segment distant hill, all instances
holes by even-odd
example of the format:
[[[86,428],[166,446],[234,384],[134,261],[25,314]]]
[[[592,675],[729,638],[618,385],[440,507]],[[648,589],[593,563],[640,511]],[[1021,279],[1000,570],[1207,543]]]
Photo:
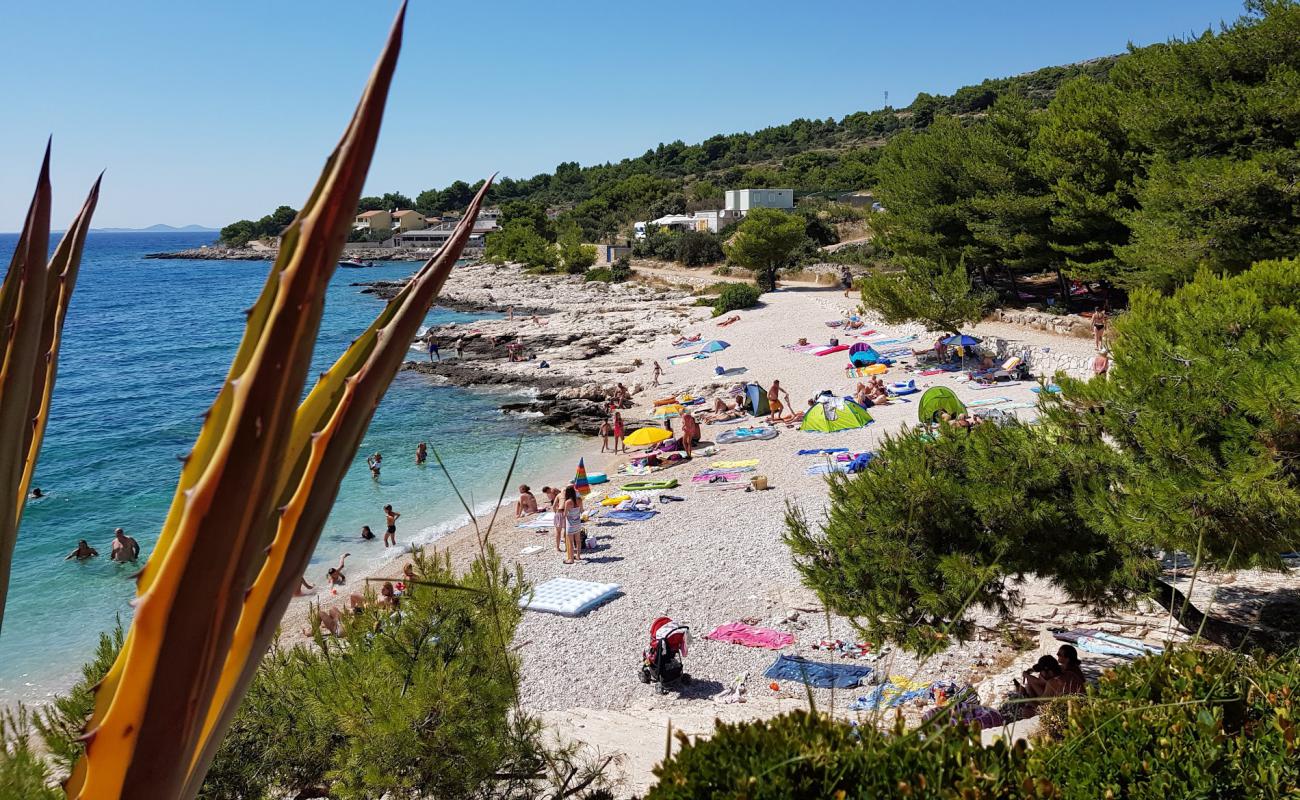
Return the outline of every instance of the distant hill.
[[[91,230],[97,232],[148,232],[152,233],[165,232],[217,232],[217,229],[194,224],[178,227],[165,224],[155,224],[144,228],[120,228],[116,227],[100,228],[92,228]]]

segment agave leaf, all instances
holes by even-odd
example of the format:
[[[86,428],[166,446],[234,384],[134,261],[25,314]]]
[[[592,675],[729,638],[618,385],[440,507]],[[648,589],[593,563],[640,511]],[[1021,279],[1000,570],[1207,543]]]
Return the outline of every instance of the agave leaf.
[[[18,494],[25,498],[31,483],[48,418],[48,414],[56,377],[62,331],[78,274],[86,238],[98,200],[103,173],[94,182],[82,208],[60,242],[47,268],[47,289],[42,337],[37,350],[38,358],[43,355],[44,363],[37,363],[28,407],[36,414],[33,423],[26,436],[25,445],[26,462]]]
[[[69,797],[90,800],[121,798],[172,798],[193,796],[186,783],[244,601],[248,581],[265,557],[266,540],[259,535],[277,515],[277,484],[322,315],[326,286],[337,265],[376,144],[387,94],[401,44],[404,5],[355,113],[303,209],[282,235],[280,252],[259,298],[249,312],[244,338],[184,467],[156,549],[138,577],[136,614],[120,655],[98,689],[94,712],[87,726],[85,753],[65,785]]]
[[[50,147],[48,142],[33,198],[0,292],[0,453],[0,617],[2,621],[13,551],[26,494],[23,479],[27,457],[26,439],[32,427],[33,410],[29,405],[44,326],[51,197],[49,177]]]
[[[62,328],[72,293],[86,235],[98,197],[100,183],[97,179],[83,208],[61,242],[54,256],[47,264],[51,194],[49,179],[50,146],[48,142],[34,196],[10,265],[0,289],[0,397],[0,618],[2,622],[13,551],[18,529],[48,419],[49,404],[55,380]]]
[[[341,483],[384,393],[406,359],[410,343],[468,240],[491,181],[478,191],[448,242],[413,277],[367,329],[320,378],[299,409],[285,457],[281,486],[281,512],[261,570],[248,592],[218,690],[203,728],[204,741],[192,767],[190,788],[196,791],[244,692],[271,640],[314,550]]]

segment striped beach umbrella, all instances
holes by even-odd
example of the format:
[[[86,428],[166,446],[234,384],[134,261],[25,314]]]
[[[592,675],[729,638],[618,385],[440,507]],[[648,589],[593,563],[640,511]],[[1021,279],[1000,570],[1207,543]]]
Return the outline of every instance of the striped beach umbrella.
[[[574,487],[578,494],[582,496],[588,495],[591,490],[588,480],[583,458],[580,459],[573,482]]]

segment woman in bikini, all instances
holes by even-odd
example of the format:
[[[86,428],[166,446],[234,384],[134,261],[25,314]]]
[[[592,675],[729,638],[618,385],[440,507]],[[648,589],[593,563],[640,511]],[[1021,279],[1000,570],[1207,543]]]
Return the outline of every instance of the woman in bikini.
[[[563,499],[563,523],[565,531],[566,558],[564,564],[570,564],[582,560],[579,554],[581,552],[584,529],[581,517],[583,513],[583,503],[574,486],[571,484],[565,488]]]
[[[392,505],[384,505],[384,511],[386,518],[386,530],[383,541],[385,547],[396,545],[396,521],[402,515],[394,511]]]
[[[1097,306],[1092,316],[1092,325],[1094,333],[1094,337],[1095,349],[1102,350],[1102,343],[1107,324],[1107,315],[1105,310],[1102,306]]]
[[[626,447],[623,443],[624,431],[624,424],[620,413],[616,411],[613,416],[613,427],[614,447],[613,452],[618,453],[621,446],[624,452],[626,452]]]

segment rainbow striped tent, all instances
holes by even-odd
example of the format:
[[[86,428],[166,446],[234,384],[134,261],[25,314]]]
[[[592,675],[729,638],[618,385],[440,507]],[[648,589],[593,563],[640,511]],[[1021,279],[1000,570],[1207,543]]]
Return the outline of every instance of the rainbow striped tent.
[[[585,497],[591,492],[591,488],[587,476],[585,468],[584,459],[580,458],[573,482],[574,487],[578,494]]]

